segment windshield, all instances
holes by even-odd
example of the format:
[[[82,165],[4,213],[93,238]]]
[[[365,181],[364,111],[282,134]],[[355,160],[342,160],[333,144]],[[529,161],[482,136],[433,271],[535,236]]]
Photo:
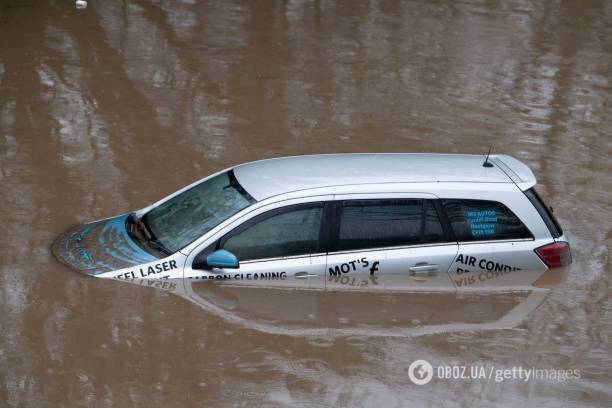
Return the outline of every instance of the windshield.
[[[173,253],[189,244],[228,218],[250,205],[255,201],[242,187],[235,178],[232,170],[218,175],[203,182],[181,193],[151,210],[143,217],[143,221],[154,238],[164,247]]]

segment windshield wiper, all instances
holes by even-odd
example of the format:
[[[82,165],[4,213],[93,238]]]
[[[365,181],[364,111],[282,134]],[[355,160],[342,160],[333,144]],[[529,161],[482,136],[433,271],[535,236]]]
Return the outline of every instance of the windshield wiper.
[[[140,232],[145,236],[147,240],[151,240],[152,239],[152,235],[147,225],[143,220],[143,218],[136,218],[135,216],[136,220],[136,224]]]
[[[138,241],[143,241],[138,225],[137,219],[135,215],[135,213],[130,213],[127,218],[126,221],[126,230],[128,234],[133,240]]]
[[[170,255],[173,253],[167,249],[162,243],[158,241],[150,230],[146,222],[143,217],[137,217],[135,213],[131,213],[128,217],[127,221],[131,224],[130,225],[135,227],[137,234],[130,228],[128,228],[128,232],[132,238],[135,238],[142,243],[147,246],[165,255]]]

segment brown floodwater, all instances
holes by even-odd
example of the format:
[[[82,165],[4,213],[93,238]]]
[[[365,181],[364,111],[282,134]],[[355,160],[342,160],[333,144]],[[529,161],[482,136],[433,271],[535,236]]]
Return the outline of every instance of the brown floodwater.
[[[87,9],[77,10],[73,1],[4,0],[0,4],[0,406],[330,406],[608,406],[612,400],[612,315],[610,254],[612,237],[612,1],[333,1],[206,2],[90,1]],[[546,294],[452,295],[414,295],[391,291],[296,291],[178,282],[166,285],[138,285],[83,277],[56,262],[49,249],[54,238],[69,226],[141,208],[203,176],[241,162],[286,155],[339,152],[408,152],[485,153],[490,148],[519,158],[534,170],[541,189],[571,240],[574,259],[564,282]],[[436,365],[450,364],[580,370],[580,378],[566,381],[543,380],[436,379],[421,387],[410,383],[407,366],[418,358]]]

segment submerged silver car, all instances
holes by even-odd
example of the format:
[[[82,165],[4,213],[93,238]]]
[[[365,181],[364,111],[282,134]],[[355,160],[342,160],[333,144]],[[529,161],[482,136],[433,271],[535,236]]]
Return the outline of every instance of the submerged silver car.
[[[95,277],[120,279],[165,278],[211,279],[270,286],[328,287],[367,284],[369,277],[396,275],[416,291],[444,291],[498,289],[524,289],[551,279],[551,269],[572,263],[569,243],[560,226],[534,189],[536,180],[530,169],[520,161],[505,155],[490,156],[434,154],[333,154],[279,158],[243,164],[205,178],[139,211],[71,228],[55,240],[52,248],[55,255],[64,264]]]

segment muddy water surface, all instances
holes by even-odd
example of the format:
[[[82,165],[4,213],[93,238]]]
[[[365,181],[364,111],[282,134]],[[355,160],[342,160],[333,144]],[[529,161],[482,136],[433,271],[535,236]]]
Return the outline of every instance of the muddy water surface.
[[[420,406],[608,406],[612,400],[612,313],[610,265],[612,181],[612,3],[607,1],[516,1],[328,2],[324,1],[206,2],[90,1],[86,10],[76,10],[72,1],[0,1],[0,406],[232,406],[251,405]],[[540,187],[572,241],[574,260],[566,280],[512,328],[455,325],[498,320],[523,300],[519,295],[488,298],[422,299],[399,294],[301,292],[299,296],[265,295],[255,289],[189,288],[190,301],[161,289],[86,278],[56,263],[48,249],[53,239],[68,226],[140,208],[209,173],[241,162],[283,155],[338,152],[412,152],[483,153],[490,147],[525,161],[538,176]],[[407,366],[418,357],[437,364],[479,364],[501,368],[580,369],[581,379],[568,381],[434,380],[423,387],[410,383]],[[427,332],[423,327],[448,324],[447,331]]]

